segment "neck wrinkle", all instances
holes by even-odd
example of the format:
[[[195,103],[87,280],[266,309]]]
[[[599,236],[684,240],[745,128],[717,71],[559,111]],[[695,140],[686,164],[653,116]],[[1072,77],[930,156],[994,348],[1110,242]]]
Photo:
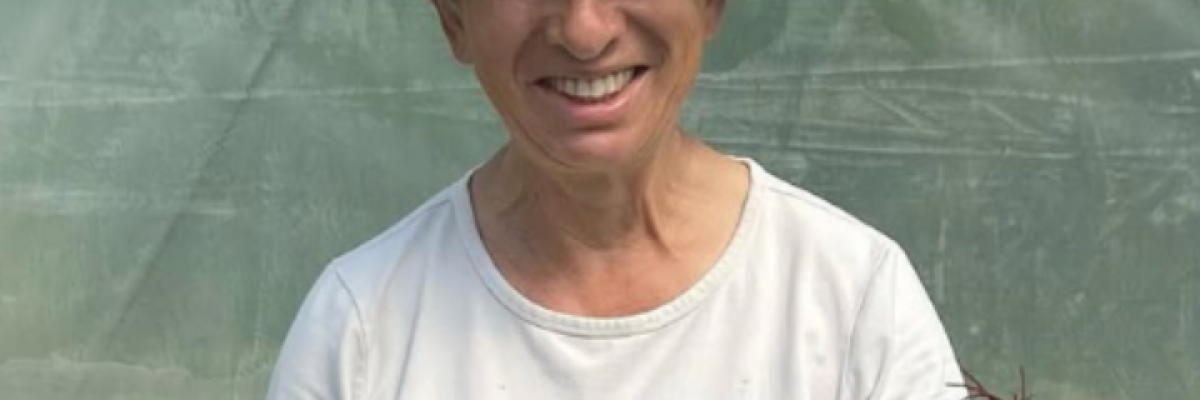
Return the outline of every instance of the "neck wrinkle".
[[[553,257],[568,255],[572,248],[603,252],[625,249],[634,244],[653,244],[655,250],[670,253],[672,237],[671,225],[680,217],[675,210],[702,199],[688,199],[703,195],[696,185],[701,182],[694,175],[696,160],[707,148],[681,133],[667,136],[658,148],[657,153],[644,156],[645,162],[622,171],[598,172],[557,171],[541,167],[509,148],[503,149],[492,162],[491,183],[492,215],[519,235],[528,235],[527,241],[538,243],[542,254],[550,248],[558,248]]]

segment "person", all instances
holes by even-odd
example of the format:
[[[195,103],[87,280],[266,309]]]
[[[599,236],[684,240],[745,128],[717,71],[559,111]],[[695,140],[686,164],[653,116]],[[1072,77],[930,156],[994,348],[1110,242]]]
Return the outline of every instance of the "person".
[[[509,141],[491,157],[378,236],[330,263],[306,297],[285,340],[268,391],[268,399],[690,399],[933,400],[966,398],[954,352],[933,305],[903,251],[889,238],[821,199],[770,174],[752,159],[722,154],[685,131],[677,120],[698,69],[705,45],[717,32],[725,0],[432,0],[454,57],[471,68],[509,133]]]

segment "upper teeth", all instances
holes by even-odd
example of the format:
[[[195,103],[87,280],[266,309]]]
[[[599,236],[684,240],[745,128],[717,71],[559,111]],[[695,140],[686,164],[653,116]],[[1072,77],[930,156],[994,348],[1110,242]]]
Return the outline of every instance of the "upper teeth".
[[[626,69],[601,78],[588,80],[562,77],[552,79],[552,84],[555,89],[570,96],[589,99],[597,99],[610,95],[619,91],[630,82],[633,76],[633,69]]]

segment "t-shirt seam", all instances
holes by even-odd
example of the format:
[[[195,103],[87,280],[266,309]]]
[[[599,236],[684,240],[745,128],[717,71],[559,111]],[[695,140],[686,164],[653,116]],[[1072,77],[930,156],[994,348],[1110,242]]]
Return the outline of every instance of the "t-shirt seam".
[[[517,318],[533,327],[560,335],[584,339],[602,339],[625,338],[645,335],[660,331],[670,326],[670,322],[659,323],[647,321],[636,321],[643,325],[653,325],[643,328],[631,329],[627,326],[620,329],[607,327],[599,330],[604,332],[596,332],[592,329],[575,324],[555,323],[549,320],[559,316],[552,314],[546,314],[546,310],[531,307],[527,299],[515,298],[504,287],[494,289],[493,285],[504,285],[504,283],[493,282],[495,277],[486,271],[489,263],[478,258],[486,256],[472,245],[474,241],[463,235],[467,234],[460,232],[456,236],[460,245],[467,253],[476,276],[485,287],[493,299]],[[713,287],[714,282],[703,280],[699,284],[704,285],[703,292],[704,296],[697,296],[686,292],[688,307],[683,312],[677,309],[683,305],[670,302],[663,306],[672,308],[666,316],[673,321],[677,321],[696,311],[703,303],[710,299],[717,288]],[[729,274],[733,271],[727,271],[722,280],[730,280]],[[725,264],[727,260],[720,260],[719,264]],[[716,267],[731,268],[729,266],[720,265]],[[467,215],[461,215],[457,218],[467,217]],[[665,310],[657,309],[651,313]]]
[[[875,258],[873,268],[868,281],[856,307],[849,336],[850,342],[845,351],[842,362],[839,387],[839,392],[846,390],[847,367],[851,358],[854,354],[858,340],[857,334],[860,326],[860,322],[867,303],[867,299],[872,295],[872,289],[876,284],[884,268],[885,261],[887,257],[892,251],[889,246],[884,246],[882,250],[878,252]],[[872,394],[878,386],[878,381],[883,376],[877,376],[871,387]]]
[[[364,305],[356,295],[352,285],[343,274],[344,270],[350,265],[363,265],[356,262],[348,261],[362,254],[373,254],[379,251],[377,247],[389,244],[391,238],[399,232],[418,224],[430,214],[443,209],[453,199],[443,190],[407,215],[380,233],[349,251],[333,259],[329,266],[338,284],[348,297],[352,306],[353,318],[359,329],[358,335],[357,355],[354,368],[363,373],[355,373],[351,398],[360,399],[364,397],[363,388],[366,379],[366,359],[370,345],[366,320],[363,314]],[[397,267],[393,264],[389,264],[388,270]],[[365,265],[375,265],[375,263],[368,263]]]
[[[355,359],[355,377],[351,391],[351,398],[356,399],[363,399],[362,388],[366,373],[365,362],[367,355],[368,340],[365,319],[362,314],[362,308],[359,303],[358,299],[355,295],[349,284],[342,275],[340,270],[335,268],[333,272],[339,285],[349,299],[351,306],[355,323],[359,329],[357,333],[358,339],[356,347],[358,355]]]

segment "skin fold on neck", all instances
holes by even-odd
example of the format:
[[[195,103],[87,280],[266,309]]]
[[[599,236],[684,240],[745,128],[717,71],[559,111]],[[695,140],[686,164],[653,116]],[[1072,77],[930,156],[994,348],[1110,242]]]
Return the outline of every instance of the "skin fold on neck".
[[[599,316],[623,315],[651,309],[677,296],[701,278],[718,258],[736,228],[749,184],[747,167],[681,132],[666,136],[642,162],[621,170],[585,173],[542,167],[510,144],[476,172],[471,185],[480,232],[489,253],[508,282],[532,300],[550,308],[572,313]]]

